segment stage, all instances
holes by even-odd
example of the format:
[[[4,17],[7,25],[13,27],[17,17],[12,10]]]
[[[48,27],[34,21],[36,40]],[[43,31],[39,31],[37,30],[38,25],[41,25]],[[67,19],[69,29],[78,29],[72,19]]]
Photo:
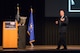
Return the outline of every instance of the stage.
[[[3,49],[1,45],[0,48],[0,52],[33,52],[31,53],[36,52],[41,52],[39,53],[44,52],[49,52],[47,53],[52,52],[80,52],[80,45],[68,45],[67,48],[69,49],[65,50],[56,50],[56,47],[58,46],[54,45],[35,45],[32,49],[30,46],[26,46],[26,48],[24,49],[18,49],[14,48],[16,49],[9,48],[11,49],[7,48],[9,49]],[[62,46],[61,49],[63,48]]]

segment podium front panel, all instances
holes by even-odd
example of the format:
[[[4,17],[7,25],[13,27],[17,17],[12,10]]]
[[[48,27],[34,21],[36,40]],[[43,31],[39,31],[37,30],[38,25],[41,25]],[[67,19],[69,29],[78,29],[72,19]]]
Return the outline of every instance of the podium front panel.
[[[4,49],[5,48],[17,48],[18,46],[17,47],[18,34],[18,29],[17,24],[18,26],[17,22],[13,21],[4,21],[3,24],[3,41],[2,39],[3,45],[2,43]]]

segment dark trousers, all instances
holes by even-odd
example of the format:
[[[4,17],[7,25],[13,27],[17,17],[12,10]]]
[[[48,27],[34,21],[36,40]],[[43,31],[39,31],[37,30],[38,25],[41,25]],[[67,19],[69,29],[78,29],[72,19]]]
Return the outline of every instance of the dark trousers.
[[[59,33],[59,37],[58,48],[56,49],[60,49],[61,45],[63,45],[65,50],[66,48],[67,50],[66,41],[66,32],[61,32]]]

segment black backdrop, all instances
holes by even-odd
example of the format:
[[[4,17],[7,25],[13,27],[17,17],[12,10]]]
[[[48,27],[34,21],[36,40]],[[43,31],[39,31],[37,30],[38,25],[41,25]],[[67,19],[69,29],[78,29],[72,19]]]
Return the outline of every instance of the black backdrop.
[[[17,2],[20,3],[20,15],[23,16],[27,16],[29,19],[30,10],[30,6],[32,6],[34,10],[34,16],[35,30],[35,38],[36,42],[33,44],[40,45],[53,45],[57,44],[58,38],[58,27],[59,26],[55,25],[55,19],[56,21],[57,17],[45,17],[45,0],[16,0],[18,1],[14,0],[0,0],[0,19],[1,17],[0,22],[0,45],[2,45],[2,22],[6,20],[8,21],[9,20],[14,20],[15,19],[16,11],[16,6]],[[66,36],[67,40],[67,44],[80,44],[80,36],[78,35],[80,35],[79,31],[80,33],[80,26],[79,21],[80,23],[80,18],[75,18],[69,17],[69,22],[67,35]],[[29,39],[29,36],[25,36],[27,37],[26,41],[28,41],[25,43],[30,44],[28,43]],[[28,19],[27,18],[27,22],[26,25],[28,23]]]
[[[69,17],[77,17],[75,16],[80,17],[80,12],[79,11],[77,12],[69,12],[69,7],[70,9],[69,4],[69,0],[45,0],[45,16],[48,17],[59,17],[59,11],[60,9],[64,9],[65,10],[65,14]],[[80,0],[73,0],[75,4],[76,5],[71,5],[71,10],[80,10],[80,2],[79,4]],[[61,1],[62,1],[62,2],[61,3]],[[79,12],[79,13],[78,14],[78,12]]]

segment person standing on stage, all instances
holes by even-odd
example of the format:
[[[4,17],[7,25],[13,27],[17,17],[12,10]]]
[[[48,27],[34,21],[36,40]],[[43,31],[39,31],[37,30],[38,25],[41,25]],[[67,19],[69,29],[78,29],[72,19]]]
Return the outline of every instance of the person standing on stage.
[[[56,24],[60,25],[59,26],[59,36],[60,36],[57,49],[59,50],[62,44],[64,47],[63,49],[67,49],[66,40],[66,35],[68,22],[68,18],[69,17],[65,16],[64,10],[60,10],[60,16],[61,16],[57,22],[56,20]]]

